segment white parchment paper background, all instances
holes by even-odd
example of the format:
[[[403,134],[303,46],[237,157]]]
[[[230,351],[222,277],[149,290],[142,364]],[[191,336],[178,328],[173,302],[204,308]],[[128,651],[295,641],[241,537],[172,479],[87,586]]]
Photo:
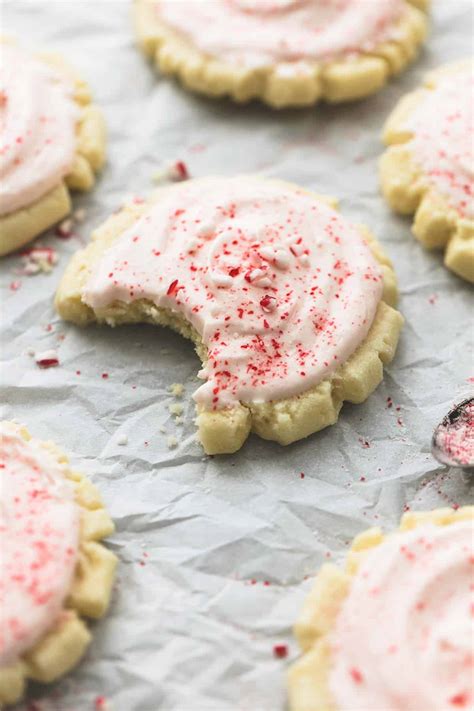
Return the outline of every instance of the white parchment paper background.
[[[193,176],[258,172],[284,178],[341,198],[343,213],[372,227],[397,266],[405,324],[398,353],[376,393],[362,406],[345,405],[338,425],[286,449],[253,437],[237,456],[207,459],[194,439],[192,394],[199,363],[190,345],[172,333],[149,327],[80,329],[61,322],[51,306],[55,287],[71,253],[81,245],[78,240],[63,241],[51,234],[41,241],[58,249],[61,261],[51,274],[22,278],[18,291],[9,290],[20,262],[16,255],[1,263],[2,325],[2,416],[22,420],[38,437],[54,439],[99,486],[118,528],[110,544],[121,560],[109,617],[94,626],[94,641],[81,667],[50,690],[32,690],[42,711],[93,711],[97,696],[105,695],[110,711],[282,711],[285,707],[285,667],[297,651],[290,629],[311,580],[305,580],[327,557],[341,558],[351,537],[369,525],[395,526],[405,506],[424,508],[472,502],[470,487],[455,473],[440,469],[428,453],[432,428],[452,403],[469,389],[468,377],[473,376],[471,294],[468,285],[444,270],[440,256],[423,251],[409,233],[409,220],[391,215],[378,194],[376,164],[382,148],[379,138],[382,122],[398,98],[417,85],[428,68],[470,54],[473,13],[470,0],[435,0],[432,37],[420,60],[377,97],[348,106],[276,113],[257,105],[242,107],[189,95],[171,80],[157,77],[133,45],[129,2],[39,1],[3,0],[1,30],[18,34],[26,44],[63,52],[89,82],[109,126],[109,162],[95,191],[75,202],[87,209],[87,221],[79,228],[83,240],[129,193],[148,194],[152,173],[166,160],[185,159]],[[169,384],[185,383],[185,426],[176,426],[169,412]],[[41,371],[25,350],[58,348],[61,367]],[[286,661],[273,658],[273,644],[288,643],[291,654]],[[180,443],[170,451],[162,427]],[[119,436],[128,435],[128,446],[118,446]]]

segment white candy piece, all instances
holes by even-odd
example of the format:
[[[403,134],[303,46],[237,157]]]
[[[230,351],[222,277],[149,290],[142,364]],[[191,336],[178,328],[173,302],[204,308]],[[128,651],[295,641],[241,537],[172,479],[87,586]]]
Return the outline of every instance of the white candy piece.
[[[225,288],[232,286],[233,282],[233,278],[228,275],[220,273],[212,273],[210,276],[212,281],[216,286]]]

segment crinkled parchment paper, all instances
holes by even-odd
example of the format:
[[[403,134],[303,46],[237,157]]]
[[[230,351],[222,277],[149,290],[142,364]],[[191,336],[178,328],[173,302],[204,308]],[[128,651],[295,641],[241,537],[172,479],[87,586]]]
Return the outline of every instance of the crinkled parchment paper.
[[[472,6],[470,0],[434,0],[433,33],[420,61],[376,97],[348,106],[276,113],[257,105],[239,107],[190,95],[168,78],[158,78],[133,44],[129,2],[37,1],[3,0],[1,29],[18,35],[27,45],[61,51],[92,85],[96,101],[103,107],[109,128],[109,162],[94,192],[75,201],[88,211],[77,238],[62,241],[52,233],[39,241],[58,250],[59,263],[49,275],[19,276],[20,259],[16,254],[1,263],[2,323],[2,416],[22,420],[38,437],[54,439],[99,486],[118,529],[109,543],[121,560],[109,617],[94,625],[94,641],[82,665],[51,689],[32,689],[42,711],[93,711],[99,696],[104,696],[111,711],[282,711],[286,705],[285,668],[297,651],[290,629],[311,581],[307,579],[326,558],[341,559],[350,538],[369,525],[395,526],[404,508],[425,508],[472,502],[472,492],[457,472],[441,469],[429,455],[431,430],[452,403],[468,391],[472,375],[472,296],[468,285],[445,270],[440,255],[425,252],[409,233],[410,220],[392,215],[378,194],[376,166],[382,147],[379,137],[383,121],[399,97],[416,86],[428,69],[471,53]],[[226,457],[206,458],[195,440],[193,395],[199,363],[190,344],[170,332],[146,326],[80,329],[60,321],[52,307],[53,294],[68,258],[128,193],[146,195],[152,188],[151,176],[165,161],[183,159],[193,176],[256,172],[284,178],[340,198],[344,214],[371,227],[395,262],[401,290],[400,308],[407,319],[398,352],[378,390],[361,406],[345,405],[338,425],[287,448],[252,437],[240,453]],[[168,406],[178,401],[169,394],[170,384],[185,383],[183,425],[176,424]],[[59,350],[60,367],[41,370],[27,351]],[[274,658],[275,643],[288,644],[288,659]],[[176,437],[178,445],[170,450],[167,437]],[[129,444],[118,445],[125,434]]]

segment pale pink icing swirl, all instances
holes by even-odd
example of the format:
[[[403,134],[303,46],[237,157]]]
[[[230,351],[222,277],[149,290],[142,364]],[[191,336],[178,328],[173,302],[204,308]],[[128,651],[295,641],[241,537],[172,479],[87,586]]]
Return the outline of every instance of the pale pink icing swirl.
[[[0,215],[4,215],[32,204],[58,185],[62,179],[71,169],[74,161],[76,146],[76,126],[80,113],[73,99],[73,84],[68,78],[14,45],[0,43]]]
[[[115,301],[129,303],[141,298],[184,315],[201,337],[208,350],[209,359],[199,376],[208,381],[197,390],[194,398],[208,408],[223,408],[241,402],[260,402],[285,398],[304,392],[328,376],[352,354],[368,334],[383,290],[381,269],[357,229],[326,204],[307,193],[275,182],[246,178],[212,178],[181,184],[163,191],[158,202],[102,255],[83,291],[83,300],[99,312]]]
[[[456,71],[441,75],[436,79],[435,88],[424,88],[424,98],[406,121],[405,128],[413,133],[413,138],[406,144],[411,150],[415,160],[421,167],[428,183],[444,195],[461,216],[474,218],[474,65],[468,62]]]
[[[369,553],[352,581],[349,593],[339,614],[332,640],[332,668],[330,674],[330,688],[338,709],[342,711],[451,711],[471,709],[474,702],[473,650],[474,628],[474,526],[472,520],[443,526],[427,525],[389,537]]]
[[[316,61],[372,50],[377,44],[397,36],[397,24],[406,8],[405,0],[210,0],[201,2],[192,0],[156,0],[156,10],[161,20],[185,36],[204,53],[235,63],[250,66],[266,65],[303,60]]]
[[[75,502],[73,488],[64,476],[62,465],[34,439],[27,442],[23,439],[17,426],[10,423],[0,423],[0,609],[0,667],[13,663],[20,654],[32,647],[57,619],[70,586],[78,550],[79,510]]]

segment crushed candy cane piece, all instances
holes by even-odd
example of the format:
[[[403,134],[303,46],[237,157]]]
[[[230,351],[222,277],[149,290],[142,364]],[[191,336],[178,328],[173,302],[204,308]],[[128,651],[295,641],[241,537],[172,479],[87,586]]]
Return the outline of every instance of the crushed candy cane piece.
[[[71,218],[67,218],[60,223],[56,228],[55,232],[58,237],[64,238],[68,238],[72,236],[73,232],[73,222]]]
[[[183,161],[177,161],[168,167],[168,176],[170,180],[175,181],[180,181],[189,180],[190,176],[187,166]]]
[[[44,351],[35,355],[35,361],[38,366],[45,369],[51,367],[55,367],[59,365],[59,360],[57,351],[53,349]]]
[[[30,276],[40,272],[49,273],[58,262],[58,254],[56,250],[50,247],[44,247],[39,245],[20,252],[22,267],[18,273]]]

